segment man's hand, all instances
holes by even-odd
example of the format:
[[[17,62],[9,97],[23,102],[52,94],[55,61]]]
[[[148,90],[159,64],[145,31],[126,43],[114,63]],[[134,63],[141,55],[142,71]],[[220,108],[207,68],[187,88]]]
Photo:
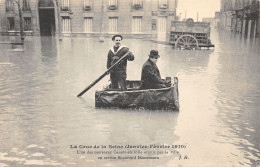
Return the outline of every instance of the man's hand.
[[[169,80],[167,81],[165,81],[165,85],[168,87],[172,86],[171,85],[171,81]]]

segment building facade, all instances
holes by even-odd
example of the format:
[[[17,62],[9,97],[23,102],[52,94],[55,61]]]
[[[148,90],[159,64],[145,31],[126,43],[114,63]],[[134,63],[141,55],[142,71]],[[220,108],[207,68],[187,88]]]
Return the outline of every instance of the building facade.
[[[206,22],[210,23],[211,30],[212,29],[219,29],[220,23],[220,12],[215,12],[215,17],[203,18],[202,17],[202,22]]]
[[[260,35],[260,14],[259,10],[260,10],[259,0],[221,0],[220,22],[220,25],[222,29],[234,31],[235,32],[244,34],[250,37],[259,37]]]
[[[118,33],[132,35],[158,35],[166,34],[170,29],[170,22],[176,19],[176,9],[178,0],[20,0],[20,6],[22,13],[24,31],[26,35],[50,35],[73,36],[81,35],[86,36],[101,34],[114,34]],[[0,0],[0,34],[11,35],[19,34],[20,27],[19,22],[18,4],[12,0]]]

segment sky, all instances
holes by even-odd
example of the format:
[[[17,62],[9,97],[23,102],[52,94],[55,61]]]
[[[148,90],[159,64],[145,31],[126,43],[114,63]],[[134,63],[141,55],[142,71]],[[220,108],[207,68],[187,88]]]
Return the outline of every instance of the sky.
[[[184,19],[185,17],[185,10],[186,12],[186,18],[193,18],[195,22],[196,20],[197,22],[197,12],[198,14],[198,20],[200,21],[203,19],[201,18],[210,17],[214,17],[215,15],[215,11],[219,11],[220,9],[220,0],[178,0],[177,13],[177,15],[180,15],[181,12],[181,19]]]

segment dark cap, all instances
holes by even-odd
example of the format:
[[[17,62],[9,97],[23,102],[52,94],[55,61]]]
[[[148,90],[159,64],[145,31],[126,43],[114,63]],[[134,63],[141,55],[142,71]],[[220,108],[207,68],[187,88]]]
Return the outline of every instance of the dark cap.
[[[116,37],[120,37],[122,41],[123,39],[123,37],[121,35],[117,34],[118,35],[114,35],[112,38],[113,42],[114,41]]]
[[[158,55],[158,51],[156,50],[151,50],[150,53],[149,57],[152,58],[159,58],[161,56]]]

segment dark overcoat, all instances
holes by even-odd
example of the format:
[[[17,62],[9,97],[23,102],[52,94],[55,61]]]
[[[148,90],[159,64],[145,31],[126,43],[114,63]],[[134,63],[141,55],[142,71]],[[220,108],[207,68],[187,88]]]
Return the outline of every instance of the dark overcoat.
[[[111,67],[114,64],[123,56],[129,51],[129,48],[126,46],[122,45],[118,48],[117,52],[114,51],[114,47],[111,48],[108,53],[107,60],[107,69]],[[111,71],[111,73],[117,73],[126,74],[127,60],[132,61],[134,60],[134,55],[131,53],[127,55],[129,56],[114,68]]]
[[[142,68],[141,80],[142,84],[141,89],[146,89],[155,88],[157,84],[158,85],[164,85],[165,83],[166,82],[162,80],[161,77],[159,70],[155,63],[153,63],[149,58],[144,64]]]

